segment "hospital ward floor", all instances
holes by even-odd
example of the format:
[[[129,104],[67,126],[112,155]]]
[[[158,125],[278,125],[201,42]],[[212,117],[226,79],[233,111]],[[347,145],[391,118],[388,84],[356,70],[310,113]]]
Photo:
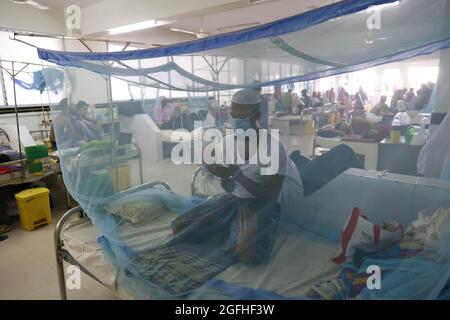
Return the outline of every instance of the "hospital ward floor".
[[[34,231],[26,231],[21,228],[19,221],[15,221],[13,225],[14,229],[7,233],[8,239],[0,242],[0,299],[16,299],[37,300],[60,299],[54,248],[54,230],[59,219],[67,210],[65,196],[62,187],[56,182],[48,184],[54,203],[52,211],[52,224],[40,227]],[[81,289],[68,290],[68,299],[98,300],[107,299],[119,299],[112,290],[108,289],[82,273],[81,284]],[[295,136],[281,136],[281,139],[288,148],[289,153],[295,150],[299,150],[307,156],[312,154],[312,136],[299,137]],[[179,181],[179,176],[169,176],[164,179],[169,183]],[[188,193],[190,180],[187,180],[185,190],[174,190],[177,192]]]

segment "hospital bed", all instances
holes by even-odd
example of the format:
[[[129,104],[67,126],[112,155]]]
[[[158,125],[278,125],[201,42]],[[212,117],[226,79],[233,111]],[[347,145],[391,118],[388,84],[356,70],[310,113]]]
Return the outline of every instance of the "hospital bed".
[[[0,126],[8,135],[12,149],[19,152],[19,144],[23,155],[23,160],[17,160],[8,162],[0,163],[0,166],[5,167],[14,167],[14,170],[0,174],[0,186],[23,184],[24,183],[32,183],[51,175],[58,174],[61,172],[60,167],[59,158],[57,154],[49,154],[50,159],[54,160],[51,164],[49,170],[41,174],[37,175],[29,173],[27,164],[25,158],[25,147],[38,145],[32,136],[29,130],[24,126],[19,126],[19,135],[18,137],[17,126],[4,124],[0,124]],[[18,143],[20,138],[20,144]]]
[[[303,296],[314,283],[318,279],[336,276],[339,269],[329,261],[335,252],[335,244],[323,241],[312,234],[302,237],[280,231],[280,235],[275,245],[276,256],[267,265],[255,267],[249,267],[241,265],[232,266],[217,276],[217,279],[242,286],[264,289],[291,296]],[[60,292],[63,299],[67,298],[63,261],[79,266],[81,270],[104,286],[110,289],[120,298],[129,299],[130,295],[117,281],[117,274],[106,260],[96,239],[100,236],[100,231],[85,217],[81,219],[71,220],[71,218],[77,218],[81,210],[77,207],[67,212],[58,223],[55,233],[55,242]],[[175,216],[168,216],[167,219],[154,226],[154,234],[158,233],[158,237],[170,235],[171,231],[171,223]],[[221,298],[220,293],[216,292],[208,292],[208,296],[201,296],[202,299]],[[274,277],[270,275],[280,268],[284,268],[285,272]],[[158,184],[165,184],[162,182],[156,182],[138,187],[139,189]],[[153,236],[150,229],[147,235],[149,242]],[[296,280],[299,270],[303,270],[302,277]],[[291,263],[286,267],[286,261]],[[126,191],[133,192],[138,189]]]
[[[393,174],[384,174],[376,171],[355,169],[349,169],[314,193],[303,199],[295,215],[283,216],[278,232],[273,255],[267,264],[253,267],[235,264],[216,276],[218,280],[240,287],[264,290],[286,297],[303,297],[317,281],[335,278],[341,269],[329,260],[338,253],[338,240],[341,230],[353,207],[361,207],[370,221],[395,220],[406,226],[415,220],[418,212],[424,209],[436,209],[440,207],[450,207],[450,181],[446,181]],[[67,212],[58,223],[55,232],[55,245],[61,298],[67,299],[63,261],[79,266],[81,270],[104,286],[112,290],[120,298],[129,299],[130,295],[118,282],[116,273],[106,260],[97,241],[100,231],[85,217],[78,219],[81,209],[77,207]],[[169,214],[166,219],[162,220],[146,233],[148,242],[171,233],[171,223],[175,216]],[[214,194],[220,190],[202,186],[205,172],[199,169],[195,172],[191,185],[193,194],[199,195],[206,190]],[[125,195],[142,189],[160,184],[169,189],[168,185],[161,181],[156,181],[122,192]],[[205,293],[194,298],[219,299],[223,298],[219,291]],[[310,226],[320,225],[329,230],[327,237],[321,236]]]
[[[377,169],[378,153],[378,143],[374,142],[373,143],[365,142],[346,141],[342,141],[340,137],[330,138],[326,138],[315,135],[313,142],[313,151],[315,155],[316,148],[322,147],[320,148],[330,149],[337,146],[341,144],[345,144],[349,146],[356,154],[362,157],[364,164],[365,169],[375,170]]]

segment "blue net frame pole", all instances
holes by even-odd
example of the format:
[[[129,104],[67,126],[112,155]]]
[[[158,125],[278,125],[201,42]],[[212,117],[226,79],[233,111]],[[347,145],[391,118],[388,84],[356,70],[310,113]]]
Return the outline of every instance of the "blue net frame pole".
[[[20,73],[22,70],[28,66],[28,64],[27,64],[20,70],[16,73],[15,71],[14,62],[11,62],[12,68],[13,91],[14,98],[15,112],[16,124],[17,128],[18,142],[19,153],[20,157],[21,169],[21,173],[23,180],[25,177],[25,169],[23,159],[22,146],[20,136],[20,129],[19,125],[18,108],[16,90],[16,75]]]
[[[119,177],[117,165],[117,151],[115,142],[116,140],[115,131],[115,127],[114,110],[113,105],[112,90],[111,77],[109,74],[106,78],[107,93],[107,97],[109,106],[109,118],[111,126],[110,125],[110,130],[112,145],[112,150],[111,161],[115,172],[116,190],[114,191],[118,192],[119,190],[117,189],[120,184],[119,183]]]

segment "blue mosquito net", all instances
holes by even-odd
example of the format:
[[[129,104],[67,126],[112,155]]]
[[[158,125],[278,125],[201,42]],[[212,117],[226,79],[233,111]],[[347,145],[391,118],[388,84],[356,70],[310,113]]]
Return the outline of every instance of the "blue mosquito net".
[[[272,117],[272,129],[256,141],[258,145],[270,139],[265,151],[271,160],[277,158],[277,168],[271,174],[266,162],[213,167],[204,159],[205,153],[222,160],[239,153],[239,144],[227,145],[237,131],[227,129],[238,123],[230,115],[231,98],[238,90],[246,89],[237,104],[252,104],[252,89],[275,87],[274,97],[280,103],[292,103],[294,97],[281,97],[278,89],[285,85],[296,91],[307,81],[351,73],[401,61],[437,60],[440,65],[439,79],[433,90],[433,110],[442,110],[439,97],[445,91],[445,75],[449,66],[450,26],[450,2],[446,0],[344,0],[312,11],[256,27],[183,43],[154,48],[104,52],[66,52],[38,49],[39,57],[64,71],[64,90],[66,98],[52,103],[53,124],[64,181],[70,193],[101,233],[98,242],[110,264],[117,272],[117,280],[134,298],[220,299],[445,299],[450,291],[450,182],[442,178],[450,160],[448,143],[440,143],[448,132],[443,129],[416,144],[373,143],[367,125],[388,137],[392,117],[375,121],[369,116],[330,123],[351,126],[353,134],[345,139],[326,136],[316,127],[314,144],[330,150],[323,155],[299,153],[300,140],[310,134],[311,124],[342,116],[346,92],[339,90],[326,109],[305,109],[305,113]],[[425,141],[420,158],[439,172],[433,175],[421,173],[387,173],[372,163],[385,152],[390,153],[389,168],[404,168],[410,151],[419,152]],[[429,130],[429,116],[416,112],[408,117],[419,133]],[[281,132],[286,121],[292,121],[303,130],[298,137]],[[258,96],[260,112],[276,104],[275,99]],[[401,135],[406,137],[407,128],[401,128]],[[365,100],[360,90],[358,99]]]

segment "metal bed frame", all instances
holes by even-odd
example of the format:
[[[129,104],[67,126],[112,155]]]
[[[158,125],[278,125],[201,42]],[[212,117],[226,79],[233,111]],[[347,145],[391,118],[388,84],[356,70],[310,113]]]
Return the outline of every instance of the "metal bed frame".
[[[64,248],[64,244],[62,240],[62,233],[64,226],[71,218],[77,214],[80,216],[84,215],[82,208],[79,206],[71,209],[65,213],[57,223],[54,233],[54,239],[56,263],[60,295],[62,300],[67,300],[67,296],[65,276],[63,263],[65,261],[80,268],[84,273],[99,283],[103,285],[101,281],[85,268]],[[170,186],[163,181],[154,181],[122,191],[120,194],[124,195],[158,185],[161,185],[167,189],[171,190]]]
[[[65,224],[73,217],[77,215],[81,217],[85,216],[83,210],[79,205],[69,210],[61,217],[56,226],[54,233],[54,237],[55,253],[57,269],[58,282],[60,294],[62,300],[67,300],[67,295],[65,278],[64,267],[64,261],[72,265],[78,266],[80,270],[103,286],[104,285],[100,280],[83,266],[64,248],[64,244],[62,240],[62,234]],[[158,185],[163,185],[167,190],[171,190],[170,186],[165,182],[161,180],[145,183],[118,193],[124,195]],[[198,167],[194,172],[191,179],[191,196],[208,197],[198,192],[196,185],[196,181],[204,172],[202,167]]]

